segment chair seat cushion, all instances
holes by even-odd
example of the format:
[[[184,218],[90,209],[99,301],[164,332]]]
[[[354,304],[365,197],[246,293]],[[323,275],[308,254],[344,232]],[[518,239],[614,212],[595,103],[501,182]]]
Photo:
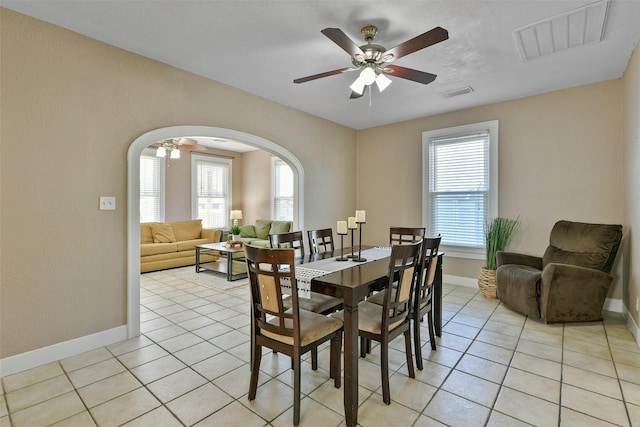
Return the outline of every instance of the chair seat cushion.
[[[343,327],[343,322],[339,319],[303,310],[299,310],[300,328],[300,345],[305,346],[312,343],[337,331]],[[281,335],[262,329],[262,335],[289,345],[293,345],[293,337]],[[284,322],[286,327],[291,328],[293,323],[292,319],[288,319]],[[278,319],[274,317],[267,322],[276,325],[278,324]],[[290,313],[291,309],[286,311]]]
[[[382,306],[377,304],[371,303],[367,301],[364,301],[358,304],[358,324],[359,330],[365,331],[374,334],[381,334],[382,330]],[[404,319],[394,323],[389,326],[390,331],[404,323]],[[339,311],[330,315],[343,321],[343,311]]]
[[[332,309],[337,310],[339,306],[343,303],[342,299],[337,298],[319,293],[311,292],[311,298],[298,298],[298,304],[300,309],[317,313],[327,313]],[[292,301],[290,296],[286,296],[283,300],[283,304],[287,310],[291,308]]]
[[[497,295],[501,302],[510,308],[521,313],[537,318],[541,318],[539,305],[540,283],[542,272],[535,268],[529,266],[513,264],[507,264],[499,267],[496,272],[496,281]]]

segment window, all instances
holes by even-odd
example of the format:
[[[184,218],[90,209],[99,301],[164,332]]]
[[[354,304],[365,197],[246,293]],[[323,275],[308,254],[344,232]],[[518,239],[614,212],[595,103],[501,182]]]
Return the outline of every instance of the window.
[[[294,183],[293,172],[290,166],[286,163],[278,158],[273,158],[273,216],[274,220],[285,221],[293,221],[294,199]]]
[[[484,227],[487,220],[497,215],[498,200],[497,159],[498,135],[498,120],[426,132],[423,133],[423,221],[430,235],[442,234],[442,245],[449,248],[448,255],[471,258],[483,258],[485,241],[484,236]]]
[[[140,222],[159,222],[164,221],[165,196],[164,187],[165,178],[164,159],[155,156],[155,150],[151,149],[145,149],[141,155],[140,160]]]
[[[193,154],[192,159],[192,210],[194,218],[201,219],[204,228],[228,228],[229,214],[231,203],[231,160]]]

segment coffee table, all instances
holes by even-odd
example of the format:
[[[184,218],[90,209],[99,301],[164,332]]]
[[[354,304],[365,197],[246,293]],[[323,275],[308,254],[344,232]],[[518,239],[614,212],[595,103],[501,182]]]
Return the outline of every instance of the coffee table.
[[[207,270],[225,273],[227,277],[227,281],[232,281],[247,277],[246,266],[244,263],[244,246],[239,246],[227,247],[224,243],[218,242],[196,246],[196,266],[195,264],[196,273]],[[213,252],[216,251],[222,256],[226,257],[227,263],[217,261],[211,262],[201,263],[200,260],[201,255]],[[242,253],[243,257],[234,258],[234,254]],[[234,260],[239,262],[234,264]]]

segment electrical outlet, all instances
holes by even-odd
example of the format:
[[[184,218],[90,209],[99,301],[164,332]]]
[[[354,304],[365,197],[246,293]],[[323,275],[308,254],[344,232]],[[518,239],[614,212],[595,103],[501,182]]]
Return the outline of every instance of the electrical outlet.
[[[115,210],[116,208],[116,198],[114,197],[102,196],[100,198],[99,205],[99,209],[102,210]]]

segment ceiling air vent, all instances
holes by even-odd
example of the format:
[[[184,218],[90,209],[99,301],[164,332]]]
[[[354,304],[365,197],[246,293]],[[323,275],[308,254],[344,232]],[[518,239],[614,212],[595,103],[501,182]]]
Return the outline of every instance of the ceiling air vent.
[[[473,89],[469,86],[461,88],[460,88],[441,93],[441,95],[445,98],[449,98],[461,95],[468,94],[473,92]]]
[[[601,41],[604,35],[605,21],[609,0],[603,0],[548,19],[515,29],[514,34],[515,40],[522,59],[525,61],[562,51]]]

